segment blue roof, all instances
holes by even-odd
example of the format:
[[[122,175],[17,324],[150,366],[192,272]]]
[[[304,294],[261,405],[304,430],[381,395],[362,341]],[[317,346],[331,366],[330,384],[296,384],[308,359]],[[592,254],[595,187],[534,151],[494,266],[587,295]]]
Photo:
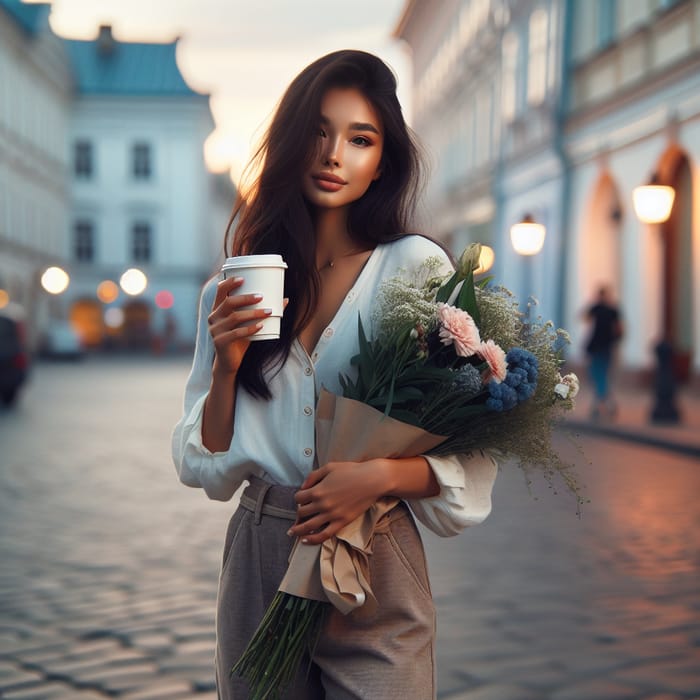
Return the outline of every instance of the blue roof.
[[[203,96],[186,85],[176,62],[176,51],[177,41],[165,44],[120,42],[112,38],[110,28],[102,28],[104,42],[99,38],[92,41],[64,40],[74,73],[78,92],[82,94],[144,95]]]
[[[19,0],[0,0],[0,8],[6,11],[9,15],[20,27],[25,32],[31,35],[35,34],[43,23],[43,18],[47,16],[50,8],[50,4],[46,3],[25,4]]]

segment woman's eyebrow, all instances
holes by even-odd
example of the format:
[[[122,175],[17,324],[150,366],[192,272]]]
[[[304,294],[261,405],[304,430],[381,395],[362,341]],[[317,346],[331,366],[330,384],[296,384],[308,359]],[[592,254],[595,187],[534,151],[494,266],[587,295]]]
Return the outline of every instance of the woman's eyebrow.
[[[375,126],[370,123],[354,122],[349,125],[349,130],[354,131],[367,131],[372,132],[378,135],[380,134],[379,130]],[[326,126],[330,124],[330,119],[324,115],[321,115],[320,123]]]

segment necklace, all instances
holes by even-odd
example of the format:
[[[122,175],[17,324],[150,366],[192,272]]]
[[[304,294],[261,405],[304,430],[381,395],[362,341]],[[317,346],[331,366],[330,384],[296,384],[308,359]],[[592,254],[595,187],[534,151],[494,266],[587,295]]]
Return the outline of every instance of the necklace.
[[[344,258],[359,254],[363,250],[353,249],[341,255],[335,257],[327,261],[325,264],[318,268],[318,271],[321,272],[327,268],[334,269],[337,261]]]

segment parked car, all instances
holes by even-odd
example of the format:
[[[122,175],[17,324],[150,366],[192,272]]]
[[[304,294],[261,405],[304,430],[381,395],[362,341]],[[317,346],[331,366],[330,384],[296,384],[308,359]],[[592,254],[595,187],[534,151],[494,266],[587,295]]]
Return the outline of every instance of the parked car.
[[[27,378],[30,364],[26,333],[26,320],[24,310],[17,304],[11,302],[0,308],[0,401],[8,406],[14,403],[20,388]]]
[[[69,321],[53,320],[49,324],[45,332],[41,346],[41,356],[48,358],[55,359],[78,360],[84,357],[84,350],[80,336],[73,327]]]

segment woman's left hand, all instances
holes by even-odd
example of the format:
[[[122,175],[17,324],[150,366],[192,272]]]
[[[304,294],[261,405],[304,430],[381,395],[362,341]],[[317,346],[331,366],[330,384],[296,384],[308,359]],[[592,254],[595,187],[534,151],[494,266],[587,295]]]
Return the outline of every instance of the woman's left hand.
[[[387,471],[383,468],[386,460],[370,460],[365,462],[332,462],[316,470],[312,471],[295,495],[295,499],[298,505],[297,520],[289,531],[288,535],[300,537],[305,544],[319,544],[332,536],[367,510],[382,496],[388,492],[387,479]]]

